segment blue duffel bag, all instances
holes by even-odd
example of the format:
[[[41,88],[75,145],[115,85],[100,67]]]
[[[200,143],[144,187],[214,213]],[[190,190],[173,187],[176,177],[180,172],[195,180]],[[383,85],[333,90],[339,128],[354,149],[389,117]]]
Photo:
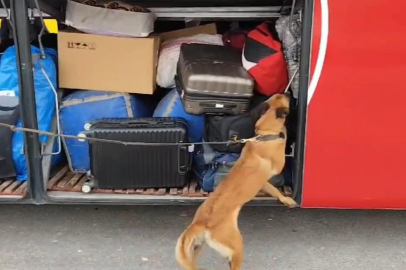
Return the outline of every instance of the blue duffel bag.
[[[38,126],[39,130],[51,132],[51,124],[56,111],[55,93],[52,88],[57,89],[57,68],[56,61],[57,55],[55,50],[51,49],[45,48],[45,58],[40,57],[41,52],[39,48],[31,45],[31,52],[34,60],[33,64],[34,76],[35,98]],[[15,45],[5,51],[1,59],[0,68],[0,96],[14,96],[18,97],[20,93],[18,78],[16,51]],[[18,181],[25,181],[28,176],[25,153],[24,155],[24,134],[21,132],[16,132],[13,137],[12,142],[12,155]],[[39,135],[39,139],[42,144],[46,144],[49,137],[45,135]],[[61,160],[61,154],[53,156],[52,162],[54,165]],[[17,123],[16,127],[22,127],[21,118]],[[54,150],[57,150],[58,144],[55,144]]]
[[[151,117],[153,108],[150,107],[148,103],[144,102],[142,96],[131,95],[123,93],[119,93],[99,91],[76,91],[63,99],[60,111],[60,119],[61,129],[63,134],[76,136],[86,130],[85,125],[92,121],[108,118]],[[63,139],[64,144],[70,169],[74,172],[86,172],[90,170],[89,146],[87,142],[82,142],[72,139]]]
[[[240,153],[230,153],[220,152],[214,151],[208,144],[203,146],[199,146],[194,156],[193,162],[193,171],[197,178],[201,187],[202,187],[204,191],[210,192],[214,190],[229,172],[234,165],[240,156]]]
[[[240,156],[239,153],[218,152],[213,150],[209,145],[197,146],[197,148],[193,160],[192,170],[197,178],[200,186],[207,192],[213,192],[220,183],[230,171]],[[270,182],[277,187],[281,187],[287,184],[293,184],[285,181],[286,178],[291,179],[291,163],[287,161],[285,168],[282,173],[271,178]]]
[[[183,118],[187,122],[188,128],[189,140],[192,142],[201,142],[202,140],[204,129],[204,122],[205,120],[204,115],[193,115],[186,113],[184,109],[179,95],[176,89],[173,89],[160,101],[154,112],[153,117],[176,117]]]

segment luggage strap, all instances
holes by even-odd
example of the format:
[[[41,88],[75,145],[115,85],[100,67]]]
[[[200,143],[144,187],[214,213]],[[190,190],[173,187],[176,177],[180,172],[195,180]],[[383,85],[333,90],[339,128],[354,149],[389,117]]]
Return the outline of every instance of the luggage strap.
[[[13,132],[20,132],[31,133],[49,136],[56,137],[60,137],[70,139],[75,139],[84,142],[84,141],[117,144],[128,146],[132,145],[135,146],[182,146],[205,145],[227,145],[239,143],[243,144],[249,142],[263,142],[281,139],[285,139],[286,138],[284,133],[258,135],[254,137],[246,139],[241,139],[233,138],[232,140],[220,142],[175,142],[171,143],[147,142],[128,142],[116,140],[104,139],[89,137],[86,136],[86,134],[79,134],[79,136],[60,134],[50,132],[27,128],[22,128],[7,124],[3,123],[0,123],[0,127],[8,128]]]

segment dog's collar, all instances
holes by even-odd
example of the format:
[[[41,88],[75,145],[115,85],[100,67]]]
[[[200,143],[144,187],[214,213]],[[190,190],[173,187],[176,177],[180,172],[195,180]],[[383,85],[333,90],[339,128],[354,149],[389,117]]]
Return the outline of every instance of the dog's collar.
[[[284,133],[282,132],[278,133],[280,134],[270,134],[258,135],[254,137],[247,139],[242,139],[241,142],[244,143],[249,141],[256,142],[262,142],[271,141],[279,139],[285,139],[286,137]]]

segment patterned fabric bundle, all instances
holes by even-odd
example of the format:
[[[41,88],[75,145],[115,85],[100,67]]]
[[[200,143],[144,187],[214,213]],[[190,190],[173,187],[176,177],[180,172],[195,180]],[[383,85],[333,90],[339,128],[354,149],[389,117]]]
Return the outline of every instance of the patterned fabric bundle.
[[[301,44],[301,33],[302,25],[300,21],[300,16],[301,15],[297,14],[292,17],[292,24],[289,28],[289,23],[290,17],[286,16],[279,18],[276,23],[276,29],[278,33],[280,40],[282,41],[284,53],[288,68],[289,79],[291,79],[295,72],[299,69],[299,65]],[[295,77],[292,82],[291,87],[294,97],[298,99],[299,83],[299,72],[297,72]]]
[[[151,12],[151,11],[143,7],[132,5],[127,4],[120,1],[108,1],[88,0],[85,0],[81,1],[75,1],[86,5],[110,9],[114,9],[127,11],[134,12],[143,12],[147,13]]]
[[[149,9],[135,5],[126,4],[120,1],[96,0],[67,0],[66,17],[65,24],[75,28],[86,33],[111,36],[132,37],[146,37],[154,31],[154,26],[155,16]]]

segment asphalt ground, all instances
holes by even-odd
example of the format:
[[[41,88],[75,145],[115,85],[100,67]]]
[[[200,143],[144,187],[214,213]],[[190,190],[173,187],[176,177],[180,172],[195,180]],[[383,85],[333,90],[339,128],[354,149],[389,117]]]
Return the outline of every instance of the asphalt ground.
[[[191,220],[196,209],[195,207],[97,206],[50,206],[0,205],[0,270],[135,270],[158,269],[173,270],[178,269],[174,256],[174,248],[177,238]],[[243,234],[245,245],[244,269],[257,270],[286,270],[291,269],[314,270],[355,270],[406,269],[406,211],[368,211],[287,209],[283,207],[245,207],[240,215],[240,227]],[[207,270],[228,269],[228,262],[206,247],[202,253],[199,266]]]

